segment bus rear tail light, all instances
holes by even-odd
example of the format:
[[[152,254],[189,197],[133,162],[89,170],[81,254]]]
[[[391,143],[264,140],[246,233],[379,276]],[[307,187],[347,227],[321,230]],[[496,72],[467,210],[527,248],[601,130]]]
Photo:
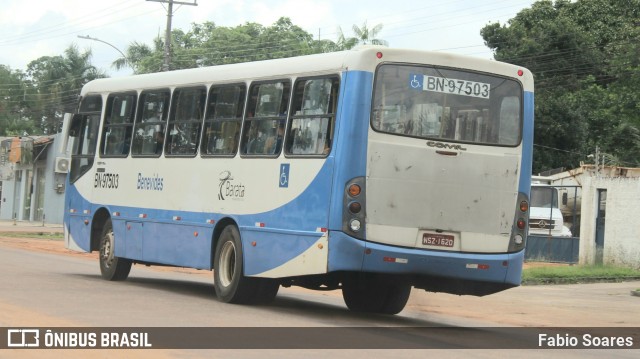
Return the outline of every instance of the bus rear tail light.
[[[529,210],[529,206],[528,202],[523,200],[523,201],[520,202],[520,207],[519,207],[521,212],[527,212]]]
[[[526,240],[528,232],[528,221],[530,208],[528,195],[524,193],[519,193],[517,199],[517,203],[514,215],[514,222],[508,248],[509,252],[517,252],[523,250],[526,244]]]
[[[348,195],[354,198],[358,196],[361,192],[361,187],[357,184],[351,184],[348,189]]]
[[[343,198],[343,211],[342,226],[344,232],[356,238],[365,239],[365,210],[366,206],[365,185],[365,177],[356,177],[346,183]]]
[[[358,202],[351,202],[349,205],[349,211],[353,214],[357,214],[361,211],[362,207],[360,203]]]
[[[517,245],[522,245],[524,243],[524,239],[523,239],[522,235],[518,234],[514,237],[514,243]]]

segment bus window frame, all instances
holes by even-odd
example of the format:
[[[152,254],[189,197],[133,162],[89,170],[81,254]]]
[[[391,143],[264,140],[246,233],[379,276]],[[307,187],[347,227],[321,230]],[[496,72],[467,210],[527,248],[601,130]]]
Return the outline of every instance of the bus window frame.
[[[192,158],[197,156],[199,151],[204,120],[206,112],[206,106],[208,101],[209,89],[206,85],[194,85],[196,86],[175,87],[171,92],[171,99],[166,124],[166,130],[164,134],[164,156],[168,158]],[[177,109],[175,108],[177,105],[176,96],[179,96],[180,91],[200,90],[204,90],[204,98],[201,111],[202,111],[201,117],[197,121],[192,119],[191,120],[177,121],[175,119]],[[172,135],[169,134],[172,130],[171,126],[177,124],[197,124],[197,135],[195,140],[193,153],[173,153],[170,149]]]
[[[104,115],[102,119],[102,130],[99,147],[98,155],[102,158],[127,158],[131,152],[131,147],[134,135],[134,127],[136,118],[138,103],[138,93],[134,91],[126,91],[124,92],[117,92],[109,93],[107,97],[106,104],[104,108]],[[111,115],[113,100],[114,96],[133,96],[133,107],[131,113],[131,122],[127,123],[107,124],[108,119],[107,116]],[[130,129],[128,144],[124,141],[124,144],[127,149],[126,154],[105,154],[105,143],[107,130],[114,127],[119,128]],[[125,134],[125,140],[126,142],[126,132]]]
[[[245,115],[247,107],[248,91],[250,87],[246,82],[233,82],[235,83],[217,84],[211,85],[208,91],[205,107],[205,112],[201,130],[200,149],[199,153],[202,158],[234,158],[240,151],[240,141],[241,143]],[[231,122],[234,121],[239,125],[239,129],[237,133],[238,137],[233,153],[207,153],[203,150],[205,138],[205,132],[208,124],[212,124],[216,122]],[[227,87],[233,87],[235,86],[241,87],[243,97],[241,107],[241,112],[240,117],[229,117],[208,119],[210,110],[209,106],[214,89],[221,89]]]
[[[169,114],[169,109],[171,105],[172,92],[170,88],[166,88],[149,89],[145,89],[138,94],[138,104],[134,123],[130,153],[132,158],[157,158],[161,157],[164,151],[164,144],[166,140],[166,133],[168,126],[167,122]],[[133,152],[136,133],[139,125],[144,126],[145,122],[141,121],[143,110],[144,112],[144,103],[141,103],[148,93],[164,93],[169,95],[164,101],[162,117],[164,117],[158,121],[157,125],[163,126],[163,140],[160,147],[160,151],[152,154],[140,153]]]
[[[245,108],[243,116],[242,126],[240,136],[239,152],[241,158],[278,158],[282,154],[284,146],[286,133],[286,125],[290,114],[293,86],[291,78],[279,78],[275,79],[256,81],[251,82],[247,88],[248,91],[245,100]],[[281,82],[284,87],[288,86],[288,91],[283,90],[282,95],[287,97],[286,113],[282,116],[269,116],[259,117],[255,116],[249,117],[249,107],[252,103],[252,92],[255,87],[267,84],[276,84]],[[250,131],[250,126],[253,121],[277,121],[284,122],[284,129],[282,143],[280,147],[276,152],[271,154],[261,153],[251,154],[247,153],[246,148],[249,142],[247,131]],[[257,107],[259,90],[256,96],[256,105]],[[278,129],[276,127],[276,138]],[[282,99],[280,104],[282,107]]]
[[[338,107],[338,103],[340,98],[340,94],[341,78],[339,74],[332,73],[332,74],[313,76],[308,76],[296,78],[292,87],[292,93],[290,101],[289,115],[287,121],[287,125],[285,135],[285,140],[283,146],[283,150],[285,158],[324,158],[328,157],[332,150],[335,140],[334,138]],[[335,81],[332,85],[332,93],[335,85],[335,98],[333,104],[333,112],[328,112],[324,114],[304,115],[296,115],[292,113],[294,109],[293,109],[296,92],[295,93],[296,87],[300,82],[314,79],[327,79]],[[329,118],[329,149],[326,153],[314,154],[295,154],[286,148],[293,145],[293,138],[291,138],[291,134],[293,119],[302,118],[316,119]],[[301,94],[304,95],[304,90]]]

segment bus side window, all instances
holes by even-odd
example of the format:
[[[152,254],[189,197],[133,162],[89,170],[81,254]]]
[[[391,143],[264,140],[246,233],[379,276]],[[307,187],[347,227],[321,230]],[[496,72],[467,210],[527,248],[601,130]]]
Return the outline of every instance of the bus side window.
[[[135,113],[136,97],[136,93],[130,93],[126,94],[112,94],[108,96],[101,141],[100,152],[101,156],[106,157],[126,157],[129,153],[133,129],[133,125]]]
[[[212,87],[210,92],[204,126],[201,147],[201,155],[206,156],[228,156],[235,155],[237,150],[244,107],[246,94],[246,87],[243,83],[236,85],[227,85],[219,87]]]
[[[140,97],[134,129],[134,137],[131,151],[133,156],[159,156],[162,152],[164,142],[165,126],[170,95],[169,90],[161,90],[159,91],[143,92]]]
[[[206,94],[206,88],[202,87],[179,89],[174,90],[173,99],[169,120],[168,130],[166,136],[165,150],[167,155],[195,155],[197,150],[204,113]]]
[[[287,136],[285,154],[293,156],[326,156],[330,152],[334,126],[339,82],[337,77],[299,79],[295,85],[292,106],[292,114],[289,126],[289,131]]]
[[[247,108],[246,119],[244,124],[243,137],[241,147],[241,153],[244,155],[251,155],[275,157],[279,155],[281,150],[284,139],[284,131],[290,95],[290,83],[286,81],[253,84],[250,90],[250,98]]]

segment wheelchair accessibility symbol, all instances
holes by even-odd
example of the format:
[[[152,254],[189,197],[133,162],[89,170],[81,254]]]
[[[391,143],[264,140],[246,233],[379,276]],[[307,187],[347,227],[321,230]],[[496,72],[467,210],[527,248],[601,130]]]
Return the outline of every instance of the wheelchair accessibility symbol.
[[[279,183],[279,187],[282,188],[288,188],[289,180],[289,176],[290,164],[282,164],[280,167]]]
[[[421,89],[423,88],[423,84],[424,76],[419,74],[410,74],[409,79],[409,86],[414,89]]]

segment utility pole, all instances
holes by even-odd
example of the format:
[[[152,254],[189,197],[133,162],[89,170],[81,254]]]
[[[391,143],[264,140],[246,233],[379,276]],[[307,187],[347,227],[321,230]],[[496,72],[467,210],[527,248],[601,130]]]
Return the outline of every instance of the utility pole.
[[[600,173],[600,155],[599,146],[596,146],[596,153],[595,157],[596,161],[596,175],[599,175]]]
[[[170,51],[171,37],[172,19],[173,13],[173,4],[184,5],[197,6],[197,0],[193,0],[193,3],[185,2],[170,0],[145,0],[150,1],[164,3],[168,3],[167,10],[167,18],[165,35],[164,54],[163,71],[169,71],[170,67],[171,57]]]

